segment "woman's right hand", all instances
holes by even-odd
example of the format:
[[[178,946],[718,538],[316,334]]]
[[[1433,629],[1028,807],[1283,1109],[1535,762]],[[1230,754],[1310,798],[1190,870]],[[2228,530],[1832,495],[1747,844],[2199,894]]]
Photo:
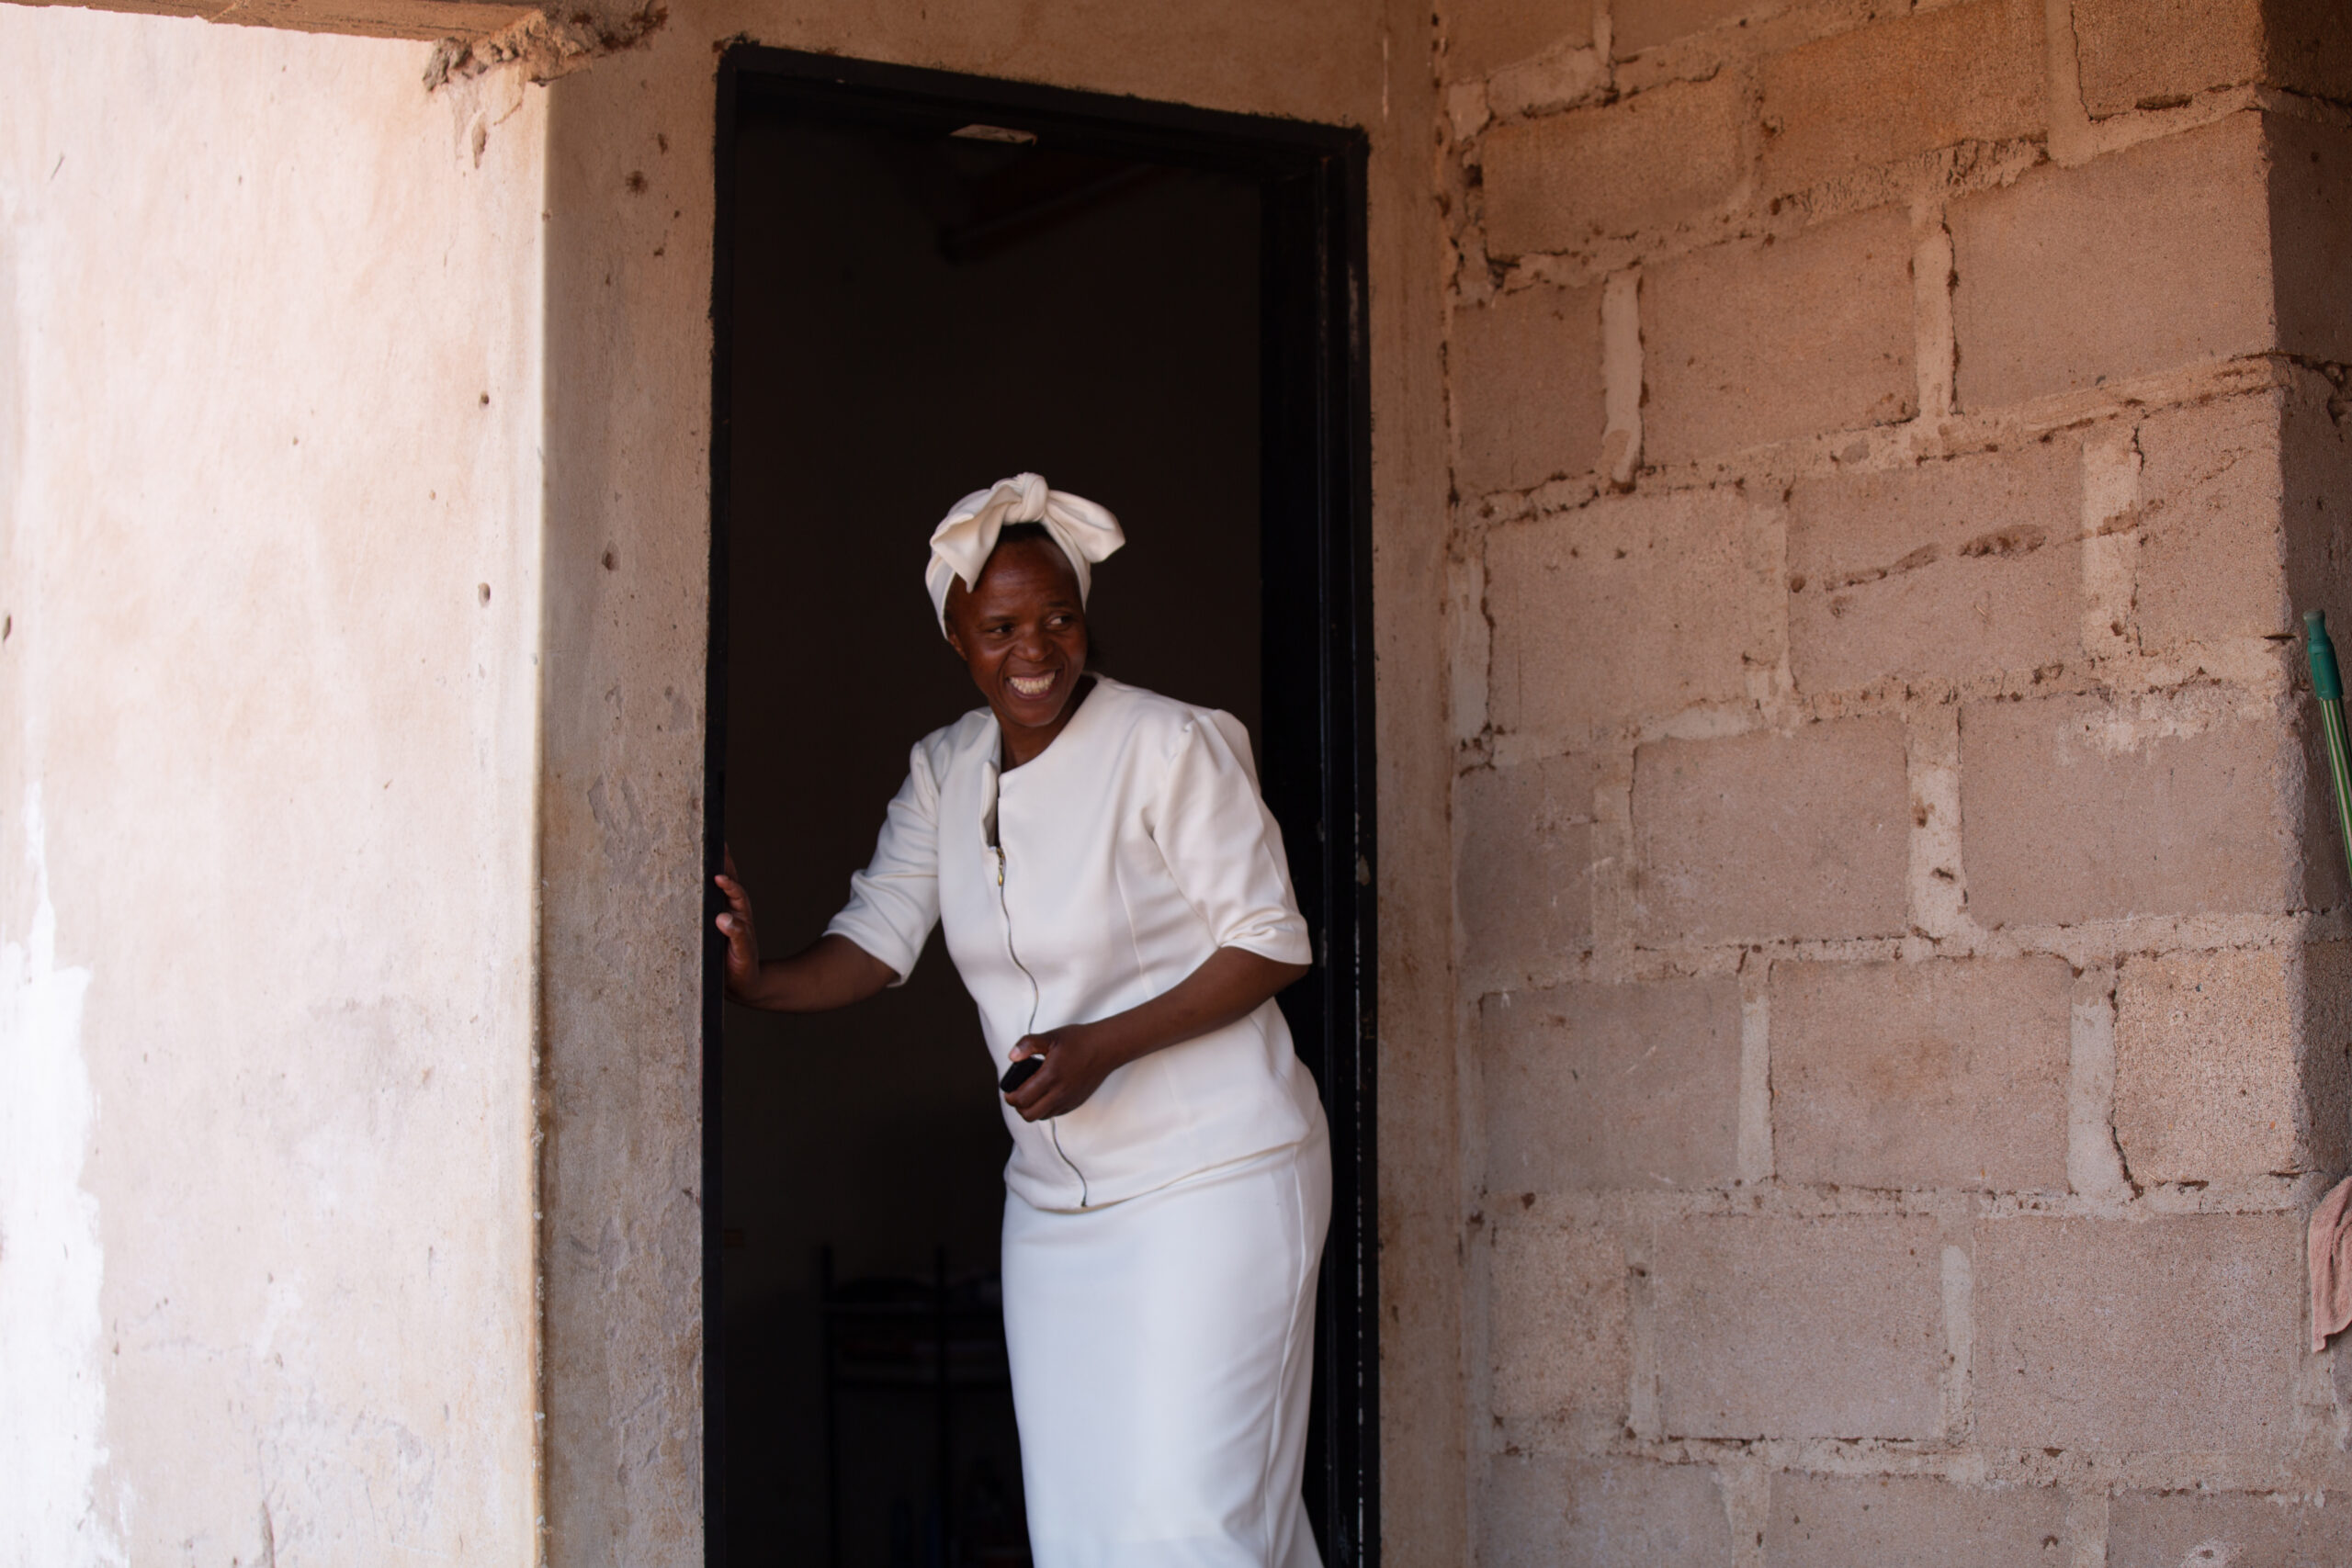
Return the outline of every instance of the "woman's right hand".
[[[758,987],[761,970],[758,943],[749,894],[737,878],[730,848],[724,852],[724,872],[714,878],[729,907],[715,918],[716,927],[727,938],[726,988],[730,998],[748,1003]]]
[[[772,1011],[812,1013],[849,1005],[879,993],[898,978],[895,971],[843,936],[829,933],[791,957],[762,963],[750,897],[737,876],[730,848],[723,853],[724,872],[714,878],[729,908],[715,917],[715,925],[728,942],[725,972],[727,998],[740,1004]]]

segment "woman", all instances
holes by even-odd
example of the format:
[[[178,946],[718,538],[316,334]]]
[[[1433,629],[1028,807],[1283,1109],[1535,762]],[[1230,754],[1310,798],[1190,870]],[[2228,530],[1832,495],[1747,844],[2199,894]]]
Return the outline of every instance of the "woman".
[[[787,960],[761,961],[748,897],[731,874],[721,876],[730,996],[784,1012],[840,1008],[904,981],[935,922],[979,1011],[1013,1138],[1002,1238],[1002,1288],[1032,1543],[1038,1568],[1320,1568],[1301,1498],[1316,1276],[1330,1204],[1328,1140],[1318,1100],[1272,997],[1308,970],[1309,950],[1275,824],[1259,796],[1246,734],[1236,720],[1087,672],[1090,570],[1125,542],[1110,513],[1026,473],[965,498],[933,533],[926,578],[945,638],[967,664],[988,705],[921,740],[853,897],[818,942]]]

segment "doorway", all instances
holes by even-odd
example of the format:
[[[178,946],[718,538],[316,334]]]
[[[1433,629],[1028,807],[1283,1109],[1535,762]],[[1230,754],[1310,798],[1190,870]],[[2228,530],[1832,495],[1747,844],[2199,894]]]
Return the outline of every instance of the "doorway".
[[[1372,1563],[1377,1453],[1374,1341],[1371,687],[1362,290],[1363,139],[1353,132],[741,46],[721,62],[716,262],[708,860],[731,844],[771,953],[810,941],[844,898],[919,737],[978,704],[919,586],[929,528],[958,495],[1025,468],[1118,513],[1130,544],[1096,573],[1097,666],[1124,680],[1235,714],[1250,731],[1318,961],[1281,1002],[1332,1122],[1336,1202],[1321,1280],[1307,1506],[1329,1563]],[[705,962],[707,1516],[711,1561],[917,1568],[1024,1563],[1018,1458],[993,1281],[1006,1139],[973,1010],[936,936],[907,985],[841,1014],[787,1020],[726,1006],[715,945]]]

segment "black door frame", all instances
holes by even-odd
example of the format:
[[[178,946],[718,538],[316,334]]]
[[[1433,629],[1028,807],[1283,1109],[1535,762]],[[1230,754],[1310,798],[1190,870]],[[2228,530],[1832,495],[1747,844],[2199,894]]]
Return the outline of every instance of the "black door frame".
[[[704,1367],[707,1562],[724,1562],[726,1388],[720,1228],[723,941],[712,930],[724,822],[735,149],[739,107],[765,98],[867,123],[936,124],[943,132],[974,121],[1033,132],[1041,142],[1091,154],[1228,171],[1259,180],[1261,190],[1261,536],[1264,694],[1261,773],[1268,804],[1283,825],[1295,887],[1316,944],[1317,968],[1281,998],[1299,1051],[1319,1082],[1332,1134],[1335,1201],[1319,1296],[1308,1503],[1331,1568],[1370,1568],[1379,1560],[1376,1312],[1374,752],[1364,134],[1357,130],[741,44],[724,52],[718,74],[709,642],[707,705],[703,1049]]]

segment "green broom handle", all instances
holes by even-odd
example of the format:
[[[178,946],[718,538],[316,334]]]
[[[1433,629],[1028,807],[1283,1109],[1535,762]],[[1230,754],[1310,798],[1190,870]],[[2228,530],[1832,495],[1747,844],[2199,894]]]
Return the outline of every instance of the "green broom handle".
[[[2322,716],[2340,840],[2346,857],[2347,870],[2352,872],[2352,756],[2347,756],[2346,727],[2343,707],[2343,684],[2335,651],[2325,626],[2324,612],[2313,610],[2304,614],[2309,664]]]

